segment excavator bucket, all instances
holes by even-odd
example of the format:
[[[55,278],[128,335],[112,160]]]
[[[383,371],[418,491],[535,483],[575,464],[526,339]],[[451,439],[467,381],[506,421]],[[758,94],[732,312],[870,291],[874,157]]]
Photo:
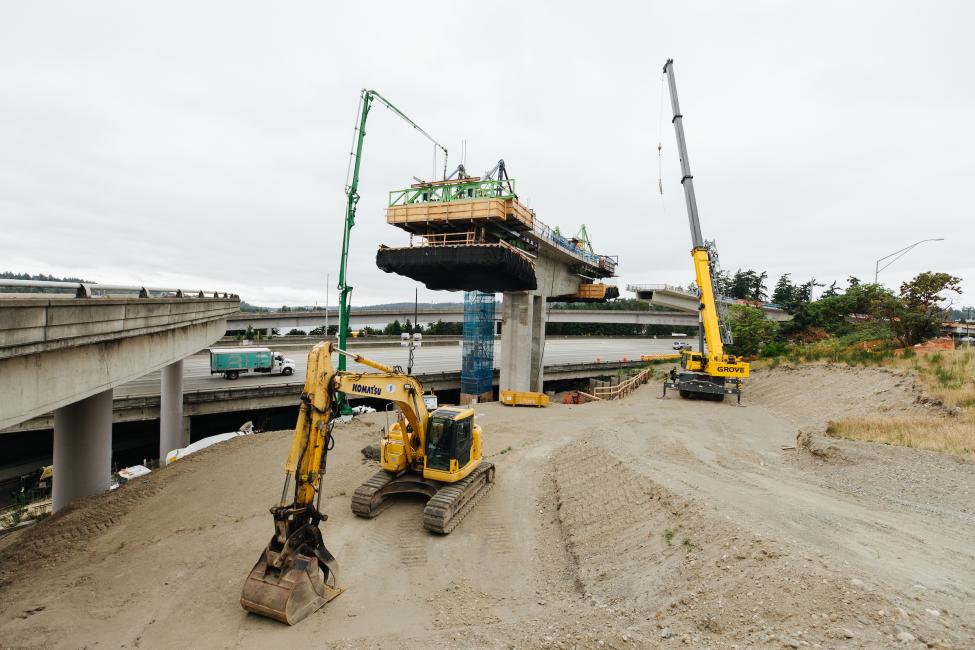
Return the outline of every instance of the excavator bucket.
[[[269,553],[274,556],[274,552],[267,547],[245,581],[241,596],[240,603],[245,610],[292,625],[308,616],[342,593],[343,589],[337,587],[337,563],[335,558],[322,546],[315,550],[315,557],[294,552],[286,557],[279,556],[281,567],[275,568],[269,558]]]

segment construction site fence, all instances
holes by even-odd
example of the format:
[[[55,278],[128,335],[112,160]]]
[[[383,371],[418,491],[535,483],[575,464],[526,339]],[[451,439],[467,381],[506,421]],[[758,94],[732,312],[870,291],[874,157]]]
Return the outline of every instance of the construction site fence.
[[[653,369],[648,367],[643,369],[635,375],[608,386],[597,386],[593,388],[592,395],[601,400],[612,400],[621,399],[635,390],[640,386],[647,383],[653,377]]]

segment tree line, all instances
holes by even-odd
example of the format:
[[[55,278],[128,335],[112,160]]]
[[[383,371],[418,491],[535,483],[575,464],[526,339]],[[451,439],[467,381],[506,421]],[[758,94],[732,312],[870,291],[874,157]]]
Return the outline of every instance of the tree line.
[[[732,306],[728,318],[735,342],[731,350],[737,354],[750,355],[762,352],[773,355],[784,348],[787,342],[802,342],[832,337],[887,339],[905,348],[939,335],[944,321],[952,315],[946,294],[961,294],[961,279],[948,273],[927,271],[919,274],[909,281],[902,283],[897,292],[880,284],[864,283],[854,276],[849,277],[843,289],[834,281],[828,286],[813,279],[795,284],[788,273],[781,276],[773,289],[771,301],[793,316],[792,320],[780,325],[762,318],[760,309],[742,304]],[[740,270],[732,276],[724,276],[731,284],[723,283],[718,291],[734,298],[760,300],[764,289],[754,284],[767,274]],[[818,297],[814,297],[815,289],[826,288]]]

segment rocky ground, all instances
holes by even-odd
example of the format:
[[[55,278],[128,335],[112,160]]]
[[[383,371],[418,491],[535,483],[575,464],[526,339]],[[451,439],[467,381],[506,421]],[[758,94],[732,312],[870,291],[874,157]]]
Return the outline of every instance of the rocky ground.
[[[278,432],[238,439],[213,447],[111,494],[103,495],[0,542],[0,647],[327,647],[776,648],[972,647],[975,643],[975,514],[975,463],[934,453],[823,438],[826,421],[850,415],[922,408],[911,376],[880,370],[817,366],[757,372],[749,385],[743,406],[657,397],[659,388],[650,384],[621,402],[517,410],[490,403],[477,409],[489,457],[497,466],[497,485],[449,537],[432,536],[421,529],[422,502],[406,498],[374,520],[356,519],[349,510],[350,494],[376,467],[358,452],[378,436],[384,415],[374,413],[339,428],[326,482],[326,542],[341,564],[340,582],[348,591],[294,628],[244,613],[237,602],[241,585],[272,531],[267,508],[279,494],[290,432]]]

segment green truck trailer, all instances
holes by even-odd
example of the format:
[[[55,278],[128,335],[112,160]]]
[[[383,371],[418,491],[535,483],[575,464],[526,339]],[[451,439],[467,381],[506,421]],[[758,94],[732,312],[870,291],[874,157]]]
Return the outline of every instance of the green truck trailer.
[[[295,362],[279,353],[272,352],[269,348],[210,348],[210,374],[222,374],[227,380],[236,380],[240,374],[250,372],[272,374],[292,375],[295,370]]]

